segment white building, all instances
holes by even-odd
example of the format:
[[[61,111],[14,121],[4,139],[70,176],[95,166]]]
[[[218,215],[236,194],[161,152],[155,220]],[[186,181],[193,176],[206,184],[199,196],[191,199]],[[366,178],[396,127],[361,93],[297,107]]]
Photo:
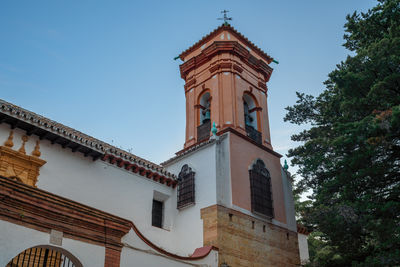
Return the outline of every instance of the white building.
[[[185,90],[187,110],[186,138],[184,148],[173,158],[159,165],[112,146],[78,131],[2,100],[0,102],[0,260],[0,266],[109,266],[218,266],[225,264],[232,266],[294,266],[300,264],[297,230],[295,219],[291,183],[288,173],[280,165],[280,155],[273,151],[270,139],[267,104],[267,82],[272,72],[269,66],[272,59],[229,25],[224,24],[180,55],[184,62],[181,66],[182,78],[186,80]]]

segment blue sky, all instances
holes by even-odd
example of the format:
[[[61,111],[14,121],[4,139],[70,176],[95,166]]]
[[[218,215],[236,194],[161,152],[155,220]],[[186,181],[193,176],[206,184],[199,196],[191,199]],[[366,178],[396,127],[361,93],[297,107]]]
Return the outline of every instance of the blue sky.
[[[179,67],[180,62],[172,59],[221,24],[216,18],[221,16],[220,11],[226,8],[233,18],[232,25],[268,54],[279,61],[280,65],[272,64],[274,70],[269,84],[269,108],[272,145],[282,155],[297,144],[290,141],[290,135],[301,129],[283,121],[286,106],[292,105],[296,102],[295,92],[299,91],[316,95],[324,89],[323,82],[339,62],[350,53],[342,47],[344,30],[345,16],[355,11],[365,11],[377,4],[374,0],[351,0],[321,1],[315,0],[291,1],[96,1],[0,1],[0,98],[30,110],[125,149],[132,149],[132,153],[158,163],[166,160],[183,147],[185,123],[184,81],[180,78]]]

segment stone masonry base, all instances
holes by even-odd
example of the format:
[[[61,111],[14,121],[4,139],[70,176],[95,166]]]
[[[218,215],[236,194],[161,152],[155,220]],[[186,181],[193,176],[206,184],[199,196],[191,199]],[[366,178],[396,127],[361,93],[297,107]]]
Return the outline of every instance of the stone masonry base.
[[[201,210],[201,217],[203,221],[203,235],[204,245],[212,245],[219,248],[219,265],[225,263],[232,267],[247,267],[252,266],[256,267],[275,266],[299,266],[300,262],[298,244],[297,233],[245,214],[219,205],[214,205]]]

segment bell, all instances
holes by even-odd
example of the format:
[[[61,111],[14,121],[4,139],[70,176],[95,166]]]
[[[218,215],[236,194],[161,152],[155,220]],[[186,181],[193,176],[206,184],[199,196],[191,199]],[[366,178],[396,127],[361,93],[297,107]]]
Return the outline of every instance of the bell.
[[[245,118],[245,124],[248,126],[252,126],[252,124],[251,124],[253,120],[251,116],[250,115],[246,115]]]
[[[204,120],[210,120],[210,112],[208,109],[205,114]]]

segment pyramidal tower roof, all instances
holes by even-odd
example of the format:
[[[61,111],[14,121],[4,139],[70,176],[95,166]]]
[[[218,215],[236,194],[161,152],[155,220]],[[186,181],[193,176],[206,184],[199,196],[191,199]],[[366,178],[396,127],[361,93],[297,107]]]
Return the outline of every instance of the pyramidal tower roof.
[[[180,59],[184,61],[186,56],[200,47],[221,33],[225,31],[229,32],[233,35],[239,40],[245,44],[256,53],[261,57],[269,64],[273,61],[273,58],[266,53],[249,40],[228,23],[224,23],[213,31],[211,32],[200,40],[184,51],[179,55]]]

